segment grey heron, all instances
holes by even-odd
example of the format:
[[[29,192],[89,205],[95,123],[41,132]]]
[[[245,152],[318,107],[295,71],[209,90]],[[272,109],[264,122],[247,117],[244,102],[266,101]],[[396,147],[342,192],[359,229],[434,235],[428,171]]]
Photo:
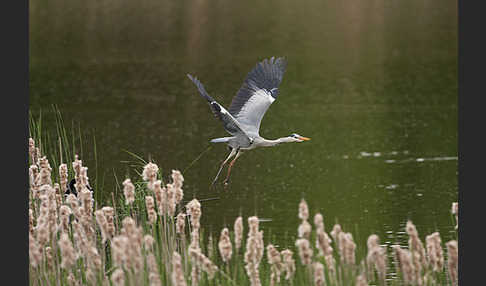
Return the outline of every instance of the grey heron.
[[[231,169],[235,162],[241,155],[243,150],[250,150],[259,147],[266,147],[275,146],[281,143],[302,142],[311,139],[294,133],[290,135],[273,140],[263,138],[259,135],[260,123],[265,113],[271,104],[276,100],[279,93],[279,86],[282,80],[286,67],[287,63],[284,58],[272,58],[259,62],[248,74],[241,87],[233,98],[228,110],[212,98],[206,91],[203,85],[197,78],[187,74],[187,75],[196,86],[201,96],[207,100],[213,113],[218,119],[222,121],[224,129],[233,136],[213,139],[209,142],[216,143],[225,143],[230,147],[231,151],[227,158],[222,162],[217,174],[212,183],[213,186],[225,165],[233,156],[234,158],[229,164],[227,176],[224,182],[226,187],[230,176]]]

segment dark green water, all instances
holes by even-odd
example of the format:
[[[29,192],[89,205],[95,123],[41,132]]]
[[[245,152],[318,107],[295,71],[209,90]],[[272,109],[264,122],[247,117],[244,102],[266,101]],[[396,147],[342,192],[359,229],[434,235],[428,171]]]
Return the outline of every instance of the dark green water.
[[[246,217],[254,214],[270,220],[260,225],[282,246],[292,245],[298,224],[297,211],[299,200],[305,197],[313,215],[317,210],[323,213],[328,231],[336,221],[353,234],[360,250],[364,251],[367,236],[376,232],[384,243],[405,243],[404,225],[409,218],[415,223],[422,237],[434,231],[440,231],[443,241],[455,238],[449,208],[458,196],[457,167],[457,1],[289,1],[158,1],[30,1],[30,110],[35,115],[42,109],[46,126],[54,131],[52,104],[57,105],[67,123],[79,124],[90,141],[96,135],[98,174],[89,173],[91,182],[103,182],[105,198],[115,189],[114,171],[121,180],[127,173],[133,178],[137,175],[126,161],[133,160],[123,149],[155,160],[168,176],[171,169],[185,170],[210,144],[209,139],[227,135],[185,74],[190,72],[200,78],[209,93],[227,107],[250,69],[259,61],[269,56],[284,56],[289,60],[280,95],[264,117],[260,134],[267,138],[283,137],[295,132],[313,139],[308,142],[256,150],[245,153],[234,167],[229,192],[208,187],[228,149],[223,145],[215,145],[185,172],[185,198],[219,198],[203,202],[203,224],[216,233],[225,225],[231,226],[239,213]],[[94,151],[88,143],[81,159],[94,171]]]

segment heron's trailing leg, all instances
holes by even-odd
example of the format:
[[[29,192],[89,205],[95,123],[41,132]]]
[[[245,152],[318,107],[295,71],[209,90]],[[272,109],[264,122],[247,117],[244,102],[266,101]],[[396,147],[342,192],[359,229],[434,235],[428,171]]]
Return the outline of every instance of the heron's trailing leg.
[[[233,148],[230,153],[228,157],[222,163],[219,169],[217,174],[212,183],[212,187],[214,185],[218,178],[224,166],[229,160],[230,158],[234,156],[237,152],[236,148]]]
[[[224,181],[225,187],[228,184],[229,178],[230,177],[231,169],[237,159],[237,158],[241,156],[242,152],[239,151],[239,148],[235,157],[230,163],[228,169],[228,171],[226,179]]]

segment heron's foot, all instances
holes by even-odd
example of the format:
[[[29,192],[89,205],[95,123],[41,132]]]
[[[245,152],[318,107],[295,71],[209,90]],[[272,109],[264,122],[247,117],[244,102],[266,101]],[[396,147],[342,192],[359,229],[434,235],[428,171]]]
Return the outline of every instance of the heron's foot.
[[[224,188],[226,191],[229,185],[229,179],[225,179],[223,183],[224,184]]]

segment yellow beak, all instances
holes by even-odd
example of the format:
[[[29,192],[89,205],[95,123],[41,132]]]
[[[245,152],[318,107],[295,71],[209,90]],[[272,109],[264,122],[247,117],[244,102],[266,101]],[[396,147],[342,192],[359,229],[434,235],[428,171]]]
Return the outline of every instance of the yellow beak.
[[[301,140],[307,141],[312,139],[307,137],[302,137],[302,136],[298,138]]]

